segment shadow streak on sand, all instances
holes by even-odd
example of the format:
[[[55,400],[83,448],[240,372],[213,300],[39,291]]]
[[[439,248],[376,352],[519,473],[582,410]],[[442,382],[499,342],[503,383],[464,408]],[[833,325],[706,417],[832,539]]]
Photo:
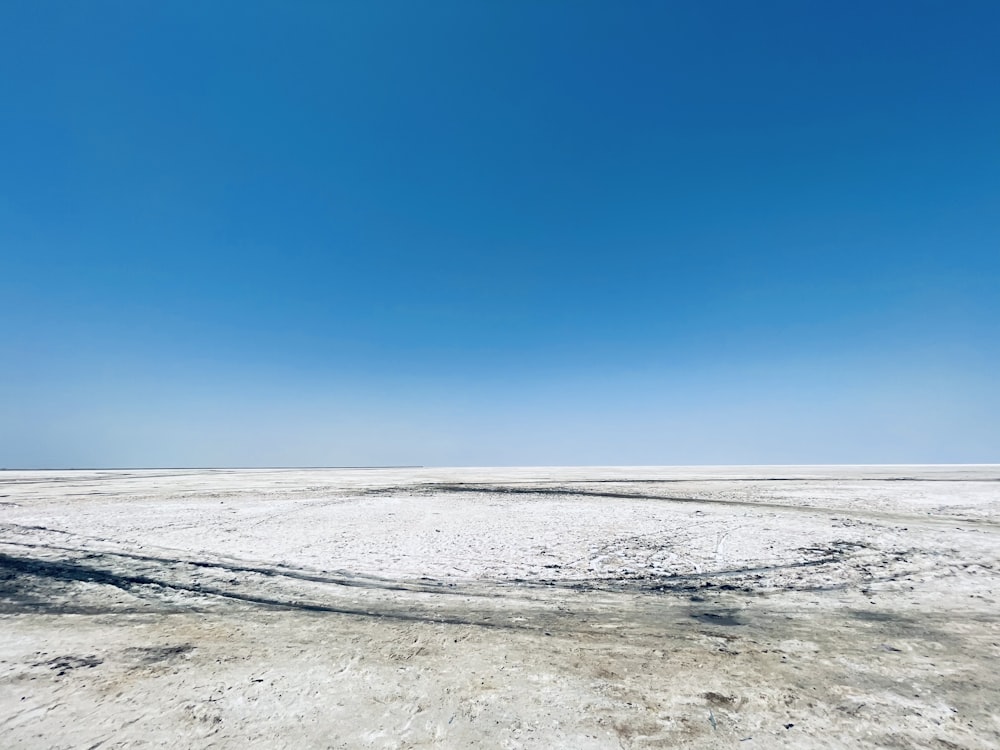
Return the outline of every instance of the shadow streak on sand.
[[[744,510],[755,509],[812,515],[850,515],[853,519],[858,517],[891,522],[899,522],[959,525],[1000,528],[1000,522],[987,519],[897,513],[849,508],[837,508],[779,503],[636,493],[587,490],[568,486],[545,487],[456,483],[430,483],[408,487],[384,488],[370,491],[369,494],[385,494],[390,492],[417,491],[426,494],[437,492],[462,494],[535,495],[655,501],[673,503],[730,507]]]
[[[19,548],[93,557],[97,554],[119,562],[130,561],[174,568],[185,566],[210,570],[223,570],[229,573],[259,575],[273,579],[284,579],[349,588],[398,592],[485,598],[529,596],[533,590],[557,590],[679,594],[705,589],[736,591],[741,590],[724,580],[744,576],[820,567],[844,562],[848,558],[844,551],[827,550],[828,554],[811,560],[767,565],[748,565],[691,573],[612,578],[596,577],[527,580],[521,578],[480,580],[473,583],[429,579],[394,579],[342,570],[333,572],[283,566],[230,558],[209,560],[188,558],[179,550],[163,548],[163,552],[174,552],[171,556],[120,551],[96,550],[91,547],[13,541],[0,538],[0,543]],[[4,524],[0,529],[20,534],[26,531],[43,531],[76,538],[84,545],[102,540],[55,528]],[[796,589],[817,590],[811,586],[795,586]]]
[[[166,566],[166,570],[187,567],[260,575],[272,579],[286,579],[348,588],[468,598],[522,598],[534,591],[561,590],[580,592],[636,593],[657,594],[686,594],[693,591],[712,590],[752,593],[733,585],[726,580],[741,576],[820,567],[844,562],[845,556],[829,555],[811,560],[767,565],[751,565],[692,573],[620,578],[589,578],[482,580],[473,584],[429,579],[414,580],[392,579],[342,572],[336,575],[244,562],[198,560],[123,552],[97,551],[83,547],[5,541],[7,545],[28,549],[93,557],[97,555],[113,561],[129,561]],[[17,558],[0,553],[0,568],[9,560],[17,559],[27,563],[37,559],[28,557]],[[154,581],[135,581],[135,583],[163,583],[158,579]],[[205,594],[205,588],[191,588],[196,592]],[[804,586],[795,589],[815,590],[816,587]],[[137,575],[132,578],[141,579],[149,576]]]
[[[481,581],[463,585],[434,581],[425,584],[360,578],[351,580],[258,565],[245,565],[34,544],[4,543],[25,548],[24,555],[0,553],[0,614],[120,614],[126,611],[171,613],[204,609],[198,599],[273,609],[398,621],[459,625],[523,631],[556,631],[583,634],[623,622],[616,600],[587,598],[597,594],[639,596],[649,617],[644,626],[683,632],[682,623],[692,616],[706,624],[736,625],[732,607],[720,613],[706,612],[704,596],[723,597],[738,609],[765,601],[770,595],[715,580],[731,575],[825,565],[837,561],[834,556],[783,565],[740,568],[650,580]],[[183,579],[195,569],[214,569],[223,575],[239,572],[261,575],[259,587],[270,581],[271,591],[249,593],[233,581],[193,582]],[[318,591],[320,599],[333,595],[341,601],[315,601],[316,591],[306,593],[293,589],[296,581],[335,585],[342,593]],[[137,598],[139,602],[108,601],[106,594],[79,584],[104,585]],[[367,591],[387,591],[397,595],[392,599],[364,599]],[[59,553],[63,560],[41,559],[39,555]],[[136,563],[147,567],[135,571]]]
[[[295,579],[301,581],[359,588],[377,588],[392,591],[402,591],[416,593],[449,593],[441,589],[446,583],[436,581],[429,583],[398,581],[391,579],[341,572],[335,575],[312,572],[302,569],[294,569],[247,562],[235,562],[222,560],[210,561],[177,557],[168,557],[116,551],[100,551],[101,555],[141,562],[177,566],[187,565],[198,568],[217,569],[233,573],[248,573],[271,577]],[[5,544],[26,548],[80,554],[93,554],[95,550],[59,545],[27,543],[4,541]],[[488,596],[480,593],[463,591],[463,596]]]
[[[26,581],[21,576],[56,583],[88,583],[108,585],[125,592],[141,596],[138,587],[151,586],[165,590],[198,596],[207,596],[272,608],[307,612],[348,615],[386,619],[480,626],[488,628],[504,627],[504,624],[436,614],[396,611],[387,607],[379,611],[368,608],[328,605],[310,602],[277,599],[207,586],[164,580],[158,577],[120,573],[94,566],[66,561],[55,562],[0,553],[0,612],[7,614],[26,612],[41,614],[67,614],[82,611],[73,605],[66,606],[54,601],[44,601],[37,594],[27,595],[23,588]],[[84,606],[81,610],[85,613],[116,612],[119,608],[109,607],[104,609]]]

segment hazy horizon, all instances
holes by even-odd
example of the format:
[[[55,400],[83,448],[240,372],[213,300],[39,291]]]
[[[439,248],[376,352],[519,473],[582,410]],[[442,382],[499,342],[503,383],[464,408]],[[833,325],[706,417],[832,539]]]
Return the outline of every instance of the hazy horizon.
[[[443,470],[566,469],[594,470],[603,469],[747,469],[853,469],[962,468],[1000,467],[1000,463],[874,464],[700,464],[654,465],[632,464],[606,465],[544,465],[540,464],[510,465],[456,465],[452,466],[436,465],[301,466],[288,465],[274,466],[101,466],[37,467],[0,467],[0,472],[93,472],[216,471],[249,472],[284,471],[295,472],[318,471],[339,471],[423,470],[434,471]],[[996,479],[979,479],[964,481],[1000,481]],[[952,478],[948,481],[962,481]]]

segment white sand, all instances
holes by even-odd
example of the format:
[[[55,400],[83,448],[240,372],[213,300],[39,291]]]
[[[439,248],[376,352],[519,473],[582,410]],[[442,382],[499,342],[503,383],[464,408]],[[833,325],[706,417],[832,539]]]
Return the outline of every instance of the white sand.
[[[0,747],[17,747],[646,748],[892,747],[989,748],[1000,746],[1000,610],[996,598],[1000,568],[1000,467],[996,466],[892,467],[723,467],[524,469],[0,472]]]

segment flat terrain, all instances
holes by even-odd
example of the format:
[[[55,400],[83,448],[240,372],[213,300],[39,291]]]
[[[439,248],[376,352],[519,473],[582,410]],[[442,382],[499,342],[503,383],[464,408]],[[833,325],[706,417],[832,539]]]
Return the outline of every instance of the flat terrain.
[[[1000,466],[850,466],[535,469],[0,471],[0,743],[5,748],[213,747],[378,748],[997,748],[1000,742]]]

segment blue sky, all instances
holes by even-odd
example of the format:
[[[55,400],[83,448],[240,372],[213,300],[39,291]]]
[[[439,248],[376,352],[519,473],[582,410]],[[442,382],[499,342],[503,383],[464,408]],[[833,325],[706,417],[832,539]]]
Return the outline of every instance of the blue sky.
[[[992,2],[463,2],[8,2],[0,6],[0,353],[0,466],[385,465],[996,462],[1000,455],[1000,6]]]

